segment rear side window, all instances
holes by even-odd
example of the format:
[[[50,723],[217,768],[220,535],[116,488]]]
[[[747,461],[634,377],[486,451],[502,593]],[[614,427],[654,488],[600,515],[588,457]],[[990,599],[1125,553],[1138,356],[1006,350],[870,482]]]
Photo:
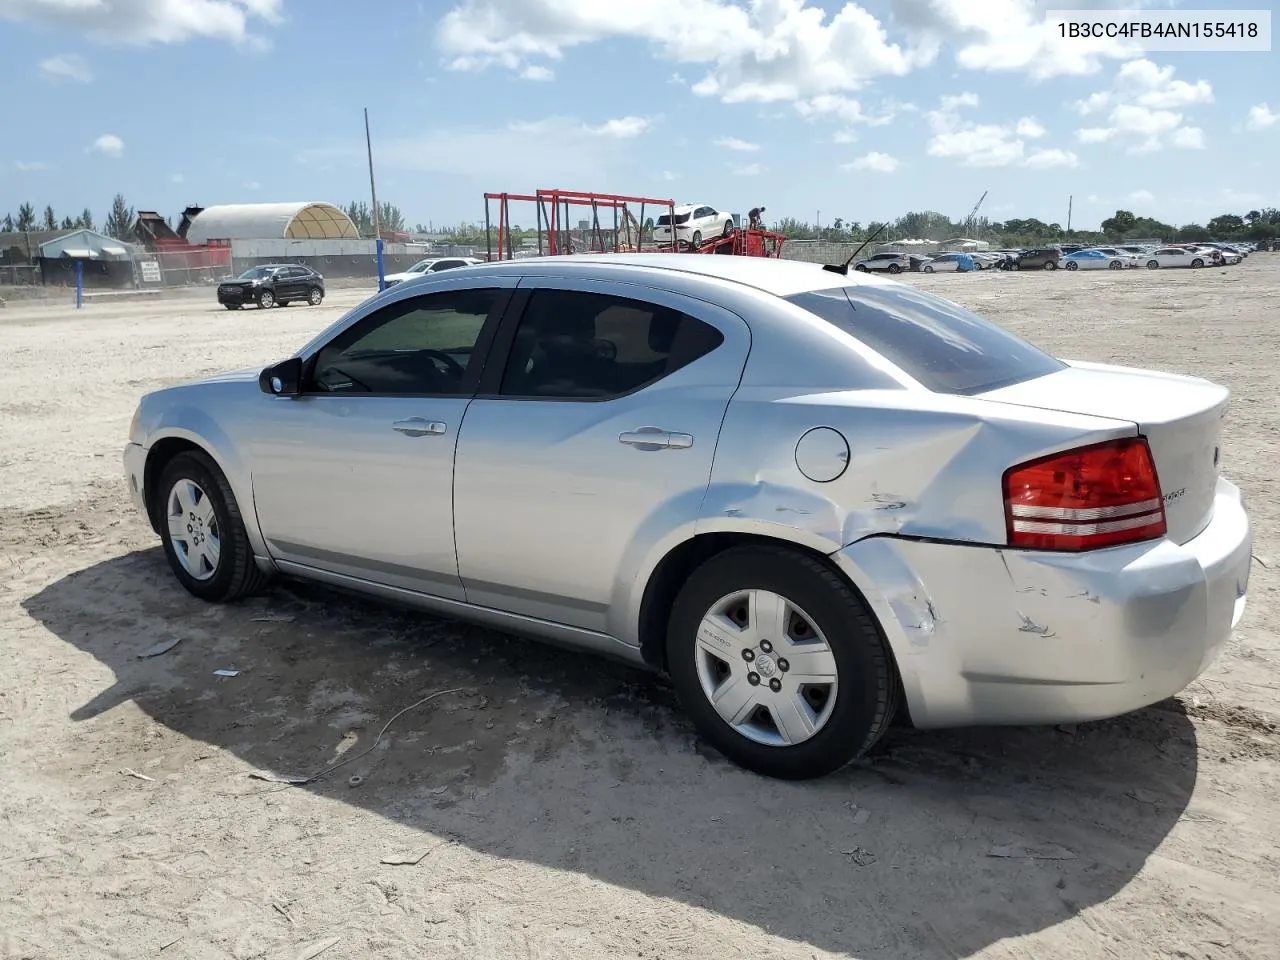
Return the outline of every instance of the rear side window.
[[[605,399],[630,393],[660,380],[716,349],[724,336],[713,327],[676,310],[649,302],[588,292],[542,289],[534,291],[518,326],[504,374],[500,394],[507,396],[567,399]]]
[[[803,293],[785,299],[829,322],[876,351],[932,392],[962,395],[976,394],[1032,379],[1065,369],[1066,365],[995,324],[951,302],[911,287],[887,288],[853,286]]]

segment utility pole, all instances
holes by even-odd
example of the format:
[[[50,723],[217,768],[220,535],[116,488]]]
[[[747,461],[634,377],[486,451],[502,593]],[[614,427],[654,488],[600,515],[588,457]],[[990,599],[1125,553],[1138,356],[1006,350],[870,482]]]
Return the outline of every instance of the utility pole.
[[[1071,231],[1073,202],[1073,195],[1069,195],[1069,200],[1067,224],[1067,229],[1068,235]]]
[[[380,229],[380,217],[375,185],[370,133],[367,106],[364,110],[364,118],[372,203],[372,214],[375,237],[375,245],[379,292],[385,291],[385,279],[383,255],[383,242]]]

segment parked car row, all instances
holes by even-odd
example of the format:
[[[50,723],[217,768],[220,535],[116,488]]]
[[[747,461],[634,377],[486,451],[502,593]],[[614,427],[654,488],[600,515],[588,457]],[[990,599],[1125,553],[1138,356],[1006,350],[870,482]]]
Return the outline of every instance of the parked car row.
[[[1208,243],[1158,245],[1135,244],[1106,246],[1055,245],[1029,249],[1003,249],[991,251],[946,252],[934,255],[909,254],[897,251],[885,251],[860,260],[853,266],[860,272],[885,272],[891,274],[906,272],[965,272],[992,269],[1014,270],[1153,269],[1176,267],[1200,268],[1210,266],[1239,264],[1254,248],[1252,244]]]

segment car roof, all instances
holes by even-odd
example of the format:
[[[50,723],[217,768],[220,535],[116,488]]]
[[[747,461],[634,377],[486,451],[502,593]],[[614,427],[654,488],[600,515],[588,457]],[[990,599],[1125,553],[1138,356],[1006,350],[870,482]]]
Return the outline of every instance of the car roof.
[[[850,270],[847,276],[824,270],[820,264],[788,259],[738,256],[667,253],[616,253],[548,256],[480,263],[467,273],[473,277],[485,272],[497,275],[580,277],[614,275],[644,282],[660,281],[663,276],[674,274],[725,281],[781,297],[839,286],[890,286],[893,281]]]

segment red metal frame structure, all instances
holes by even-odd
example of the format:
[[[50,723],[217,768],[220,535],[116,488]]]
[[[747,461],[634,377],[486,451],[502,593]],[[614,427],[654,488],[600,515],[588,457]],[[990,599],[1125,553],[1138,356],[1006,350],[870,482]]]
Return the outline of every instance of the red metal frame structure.
[[[674,200],[554,189],[539,190],[532,194],[484,193],[487,260],[514,259],[509,205],[511,201],[534,203],[537,219],[538,255],[623,251],[634,252],[682,252],[780,258],[784,235],[770,231],[738,228],[726,237],[716,237],[696,249],[680,243],[644,243],[643,231],[647,205],[666,209],[667,215],[674,219]],[[571,210],[576,207],[590,207],[592,212],[590,225],[581,243],[575,242],[570,222]],[[495,258],[490,201],[498,202],[497,245]],[[601,210],[613,213],[612,230],[600,226]],[[630,211],[633,204],[639,204],[639,218]]]

